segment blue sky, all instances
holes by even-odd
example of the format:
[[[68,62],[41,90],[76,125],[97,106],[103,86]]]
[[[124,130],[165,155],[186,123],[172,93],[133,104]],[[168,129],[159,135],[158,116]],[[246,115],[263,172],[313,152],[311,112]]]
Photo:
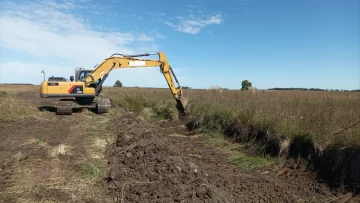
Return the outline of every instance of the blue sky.
[[[190,0],[169,2],[164,0],[151,1],[131,0],[94,1],[90,0],[40,1],[5,1],[0,2],[0,83],[19,82],[38,84],[44,79],[40,70],[45,70],[47,77],[51,75],[68,77],[73,74],[76,67],[92,68],[114,52],[131,54],[163,51],[166,55],[182,86],[190,86],[194,88],[207,88],[216,85],[226,88],[235,89],[241,88],[241,81],[245,79],[250,80],[256,88],[263,89],[277,87],[291,87],[353,89],[360,88],[360,4],[358,0],[337,1],[333,0],[303,0],[299,1],[279,0],[270,1],[264,0],[228,0],[220,1]],[[104,85],[112,85],[118,78],[125,86],[168,87],[158,67],[134,69],[119,69],[112,71]]]

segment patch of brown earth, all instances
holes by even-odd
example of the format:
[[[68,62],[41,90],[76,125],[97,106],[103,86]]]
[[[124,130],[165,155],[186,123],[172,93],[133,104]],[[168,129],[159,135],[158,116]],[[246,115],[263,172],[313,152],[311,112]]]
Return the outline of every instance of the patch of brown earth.
[[[88,132],[88,124],[85,120],[90,118],[86,114],[74,114],[71,116],[62,116],[49,112],[44,112],[32,119],[22,119],[6,122],[0,122],[0,202],[40,202],[44,201],[59,202],[84,202],[95,201],[110,202],[106,194],[105,184],[99,177],[83,175],[83,165],[86,160],[92,161],[88,151],[92,144],[96,144],[94,137],[90,136]],[[32,98],[33,94],[18,94],[16,99],[31,100],[31,106],[35,106],[38,102],[38,98]]]
[[[117,125],[113,125],[111,130],[118,136],[117,141],[109,149],[109,174],[108,181],[111,194],[121,202],[253,202],[298,202],[321,201],[336,202],[339,198],[328,189],[326,185],[315,181],[313,174],[303,171],[287,169],[283,174],[280,170],[265,174],[240,169],[230,161],[227,155],[204,144],[205,136],[198,136],[189,140],[190,135],[186,135],[187,131],[183,125],[177,124],[162,126],[151,125],[140,118],[130,115],[119,118],[114,119]],[[168,136],[175,133],[185,136]]]

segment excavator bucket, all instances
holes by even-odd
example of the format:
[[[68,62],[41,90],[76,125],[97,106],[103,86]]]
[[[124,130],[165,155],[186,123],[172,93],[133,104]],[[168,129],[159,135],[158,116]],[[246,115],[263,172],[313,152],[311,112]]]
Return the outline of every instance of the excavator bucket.
[[[191,106],[190,103],[190,99],[186,97],[181,97],[181,99],[179,100],[177,100],[177,108],[180,114],[185,115],[189,112],[189,107]]]
[[[190,99],[186,97],[182,97],[181,100],[182,104],[185,110],[186,109],[187,109],[188,106],[191,106],[189,105],[190,103]]]

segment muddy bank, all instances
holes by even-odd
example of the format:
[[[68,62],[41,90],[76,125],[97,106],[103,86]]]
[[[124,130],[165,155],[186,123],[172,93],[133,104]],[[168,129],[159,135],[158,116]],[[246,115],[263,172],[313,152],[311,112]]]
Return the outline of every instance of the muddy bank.
[[[250,126],[239,126],[234,123],[231,124],[221,125],[221,130],[224,135],[232,141],[244,144],[248,151],[260,155],[269,155],[275,157],[279,157],[281,161],[281,165],[292,169],[309,170],[315,172],[319,181],[324,181],[333,189],[339,189],[345,192],[351,192],[357,195],[360,191],[360,149],[356,148],[335,148],[329,147],[325,149],[322,149],[314,144],[309,138],[301,137],[296,137],[291,140],[272,135],[267,128],[261,129]],[[201,129],[206,124],[204,120],[200,118],[192,118],[187,124],[188,129],[192,130]]]
[[[307,168],[316,172],[319,178],[327,182],[329,186],[335,189],[340,189],[344,191],[349,191],[358,194],[360,191],[360,150],[355,148],[331,148],[321,149],[314,144],[311,140],[297,137],[293,140],[289,146],[289,150],[287,155],[289,159],[302,159],[307,160]],[[299,167],[299,164],[293,161],[292,163],[295,163],[295,166]]]
[[[162,125],[149,124],[144,120],[131,114],[127,114],[114,119],[109,130],[117,136],[116,142],[109,146],[107,151],[109,170],[107,180],[110,193],[118,202],[279,202],[322,201],[336,197],[324,184],[314,181],[312,174],[295,170],[282,177],[278,177],[240,169],[229,159],[228,155],[218,151],[210,146],[204,145],[205,136],[189,132],[187,128],[180,123],[166,123]]]

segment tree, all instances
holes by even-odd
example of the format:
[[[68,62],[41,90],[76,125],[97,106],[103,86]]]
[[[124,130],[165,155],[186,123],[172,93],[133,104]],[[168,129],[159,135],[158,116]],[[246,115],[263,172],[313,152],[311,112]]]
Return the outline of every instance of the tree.
[[[117,80],[113,86],[114,87],[122,87],[122,84],[120,80]]]
[[[252,83],[247,80],[243,80],[242,82],[242,86],[241,90],[244,91],[246,90],[250,90],[252,86]]]

